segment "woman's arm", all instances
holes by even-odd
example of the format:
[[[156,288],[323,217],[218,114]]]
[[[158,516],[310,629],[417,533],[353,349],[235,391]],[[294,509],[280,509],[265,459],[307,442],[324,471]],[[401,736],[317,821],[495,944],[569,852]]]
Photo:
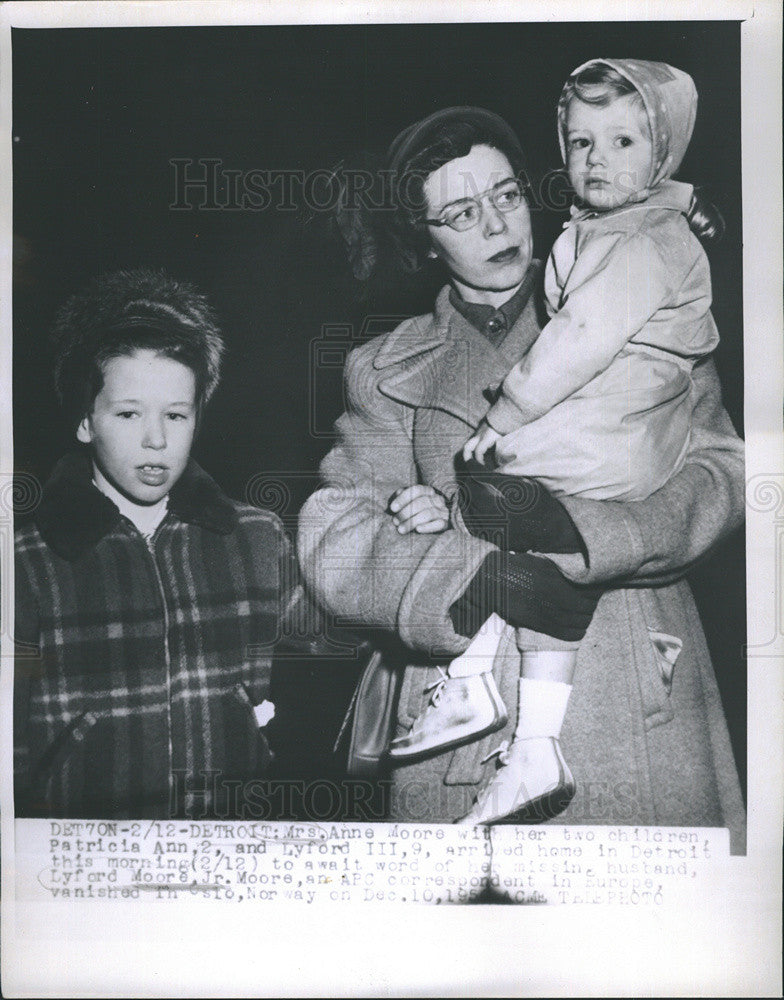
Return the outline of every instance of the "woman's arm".
[[[463,651],[469,641],[455,631],[448,612],[494,546],[454,528],[439,534],[399,533],[388,510],[389,500],[396,491],[419,482],[412,444],[413,410],[384,396],[377,387],[381,376],[371,364],[379,346],[373,342],[352,352],[346,366],[347,410],[336,424],[338,440],[321,465],[322,486],[305,503],[299,519],[298,548],[303,575],[313,595],[340,624],[369,626],[395,631],[408,646],[449,655]]]
[[[624,582],[635,585],[658,585],[680,578],[720,540],[743,523],[745,506],[744,447],[722,405],[720,385],[713,361],[709,358],[696,366],[693,373],[695,400],[690,444],[684,467],[653,495],[639,502],[598,501],[567,497],[561,499],[582,537],[587,555],[567,554],[550,556],[567,576],[579,583]]]
[[[366,348],[351,355],[347,368],[348,410],[337,423],[340,439],[321,465],[325,485],[308,500],[300,516],[299,551],[304,576],[316,598],[344,624],[380,627],[395,631],[407,645],[433,653],[452,655],[466,647],[469,638],[492,611],[502,614],[510,624],[565,638],[580,638],[589,624],[599,593],[592,588],[576,587],[547,559],[524,554],[508,556],[489,543],[453,527],[437,534],[400,531],[389,512],[389,498],[404,484],[417,479],[411,439],[412,411],[382,395]],[[463,616],[454,614],[454,604],[470,590],[469,603],[480,618],[468,629]],[[404,495],[417,496],[422,489],[404,488]]]

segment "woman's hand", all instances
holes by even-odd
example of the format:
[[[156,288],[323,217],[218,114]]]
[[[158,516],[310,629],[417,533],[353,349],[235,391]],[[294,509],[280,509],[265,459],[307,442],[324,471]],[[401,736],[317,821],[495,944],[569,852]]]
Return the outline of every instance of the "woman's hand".
[[[404,534],[414,531],[418,533],[438,533],[444,531],[449,525],[449,512],[445,497],[435,488],[421,484],[414,485],[397,491],[390,498],[389,509],[398,532]]]
[[[473,458],[477,462],[483,465],[486,454],[502,436],[483,420],[474,434],[468,440],[464,446],[462,454],[463,460],[467,462]]]

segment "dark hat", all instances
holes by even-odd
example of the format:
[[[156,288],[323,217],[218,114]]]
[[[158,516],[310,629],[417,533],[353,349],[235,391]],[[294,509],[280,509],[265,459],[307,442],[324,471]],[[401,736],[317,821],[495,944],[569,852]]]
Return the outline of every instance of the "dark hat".
[[[406,164],[428,146],[436,132],[445,125],[453,123],[462,123],[477,126],[503,149],[510,149],[523,162],[524,158],[519,139],[505,120],[493,112],[482,108],[470,106],[459,106],[439,110],[400,132],[390,145],[387,156],[389,169],[395,172],[402,172]]]

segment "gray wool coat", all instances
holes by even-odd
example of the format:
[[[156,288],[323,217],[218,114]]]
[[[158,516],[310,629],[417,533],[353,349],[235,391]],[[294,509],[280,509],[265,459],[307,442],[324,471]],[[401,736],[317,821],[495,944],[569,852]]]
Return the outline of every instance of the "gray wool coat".
[[[684,572],[744,519],[744,449],[724,410],[713,361],[705,361],[694,369],[695,408],[690,448],[684,468],[648,500],[628,503],[567,498],[562,499],[584,539],[588,555],[551,556],[572,580],[607,585],[579,652],[575,682],[562,732],[562,746],[579,786],[576,796],[556,823],[727,827],[733,852],[744,851],[745,814],[722,706],[699,617]],[[432,658],[460,653],[469,641],[454,631],[448,612],[493,546],[468,534],[459,523],[440,534],[398,534],[386,509],[393,491],[420,482],[455,495],[454,457],[488,408],[486,390],[496,386],[536,339],[540,326],[532,297],[502,345],[497,349],[451,305],[447,287],[439,294],[433,313],[412,319],[350,353],[346,368],[347,410],[336,423],[338,440],[321,465],[322,486],[307,501],[300,515],[299,557],[306,580],[326,609],[344,620],[393,631],[411,651],[398,708],[399,732],[406,730],[427,702],[426,686],[439,676]],[[450,822],[468,810],[479,787],[492,778],[494,764],[480,761],[515,729],[519,658],[510,627],[503,636],[493,670],[511,719],[505,731],[418,763],[392,771],[391,818],[420,822]],[[672,637],[683,644],[674,658]]]

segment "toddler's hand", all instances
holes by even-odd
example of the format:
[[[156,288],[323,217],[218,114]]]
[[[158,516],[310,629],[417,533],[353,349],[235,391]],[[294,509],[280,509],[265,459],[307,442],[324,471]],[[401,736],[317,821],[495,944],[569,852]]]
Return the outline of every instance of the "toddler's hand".
[[[467,463],[471,458],[483,465],[486,454],[502,436],[483,420],[474,435],[465,443],[463,450],[463,460]]]
[[[405,534],[414,531],[418,533],[437,533],[445,530],[449,525],[449,513],[445,497],[433,487],[417,484],[394,492],[388,507],[399,534]]]

